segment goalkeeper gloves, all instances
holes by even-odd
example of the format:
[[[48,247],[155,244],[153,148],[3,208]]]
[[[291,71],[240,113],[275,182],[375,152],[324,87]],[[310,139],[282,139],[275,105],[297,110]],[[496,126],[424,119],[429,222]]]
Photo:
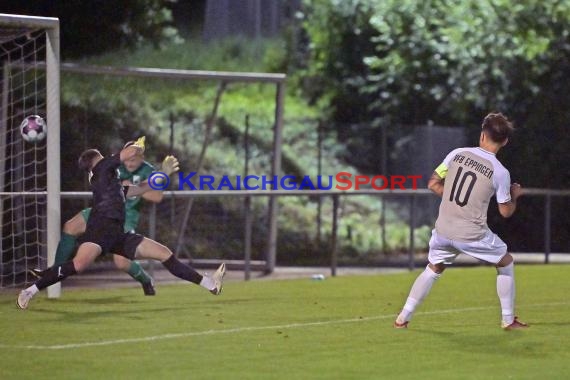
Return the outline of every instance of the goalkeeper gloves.
[[[176,173],[179,169],[179,163],[176,157],[171,155],[167,156],[166,156],[162,163],[162,166],[161,171],[167,175],[169,176],[174,173]]]

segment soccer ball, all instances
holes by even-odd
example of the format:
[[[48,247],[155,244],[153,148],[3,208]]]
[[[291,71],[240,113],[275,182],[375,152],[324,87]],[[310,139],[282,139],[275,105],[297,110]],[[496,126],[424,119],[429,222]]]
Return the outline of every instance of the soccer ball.
[[[32,115],[25,118],[20,125],[20,131],[22,136],[24,140],[31,143],[35,143],[41,141],[46,137],[47,131],[47,125],[42,117],[36,115]]]

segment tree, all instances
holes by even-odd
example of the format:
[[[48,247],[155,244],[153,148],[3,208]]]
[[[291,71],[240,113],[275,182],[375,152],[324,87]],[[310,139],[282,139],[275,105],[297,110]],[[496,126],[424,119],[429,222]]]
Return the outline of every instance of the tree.
[[[87,1],[4,1],[0,7],[0,12],[5,13],[55,17],[60,18],[61,52],[63,59],[78,58],[87,55],[100,54],[104,52],[121,48],[134,48],[143,43],[148,42],[158,46],[177,37],[177,33],[172,24],[172,16],[169,4],[173,1],[167,0],[131,0],[101,1],[89,0]]]
[[[545,157],[527,153],[523,147],[541,142],[546,146],[554,139],[559,142],[553,153],[544,152],[549,161],[557,162],[562,157],[566,157],[570,142],[561,144],[570,115],[570,80],[568,74],[570,63],[570,36],[566,27],[570,22],[570,3],[553,0],[434,0],[427,2],[412,0],[315,0],[306,2],[305,27],[310,39],[310,58],[306,73],[317,86],[308,86],[306,93],[332,107],[331,116],[333,122],[369,124],[369,128],[376,129],[383,125],[423,125],[430,122],[440,125],[478,125],[482,117],[491,110],[501,110],[512,118],[520,128],[513,153],[506,159],[525,160],[533,169],[543,166]],[[549,172],[541,174],[527,168],[516,173],[533,185],[558,187],[570,185],[570,175],[554,176]],[[361,140],[365,147],[370,141]]]
[[[360,156],[349,157],[363,170],[375,172],[374,160],[362,158],[362,154],[377,154],[378,140],[370,137],[384,125],[393,136],[396,128],[407,125],[424,125],[430,122],[440,125],[472,127],[474,139],[479,135],[478,125],[485,114],[494,110],[503,112],[513,119],[518,130],[509,148],[501,152],[501,158],[511,170],[511,178],[529,187],[570,188],[570,140],[566,137],[570,118],[570,54],[570,3],[553,0],[434,0],[422,2],[415,0],[311,0],[305,2],[305,29],[308,35],[309,58],[306,72],[316,86],[311,86],[305,93],[331,108],[330,125],[336,125],[338,134],[359,147]],[[519,239],[542,239],[533,230],[533,224],[522,225],[516,221],[500,228],[510,229]],[[570,224],[570,219],[564,210],[554,209],[554,236],[562,236]],[[529,206],[517,221],[532,220],[543,212]],[[346,133],[347,116],[360,126]],[[567,243],[559,239],[560,249]],[[344,112],[345,107],[358,112]]]

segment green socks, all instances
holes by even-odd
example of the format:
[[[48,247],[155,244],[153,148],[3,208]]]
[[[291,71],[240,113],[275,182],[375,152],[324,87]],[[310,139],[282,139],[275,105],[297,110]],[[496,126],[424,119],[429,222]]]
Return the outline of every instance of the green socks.
[[[142,284],[150,283],[152,280],[148,273],[144,271],[144,270],[140,264],[140,263],[136,261],[132,261],[130,266],[127,272],[131,277]]]
[[[56,251],[54,265],[59,265],[64,263],[70,260],[74,252],[77,238],[62,231],[60,242],[59,240],[58,246]]]

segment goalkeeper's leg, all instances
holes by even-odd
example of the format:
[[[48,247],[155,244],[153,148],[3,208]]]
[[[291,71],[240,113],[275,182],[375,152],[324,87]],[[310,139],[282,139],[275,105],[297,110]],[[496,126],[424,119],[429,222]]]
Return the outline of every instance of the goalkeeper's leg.
[[[86,220],[89,218],[90,208],[83,210],[67,221],[64,225],[60,240],[57,247],[53,266],[60,265],[71,260],[76,249],[77,237],[85,232],[86,226]],[[30,269],[30,273],[39,278],[43,277],[46,271],[39,268]]]
[[[144,295],[155,295],[154,283],[152,279],[148,273],[143,269],[140,263],[134,260],[130,260],[122,256],[114,254],[113,257],[114,262],[117,268],[123,271],[128,274],[134,279],[140,283],[143,289]]]
[[[64,224],[61,238],[56,251],[54,265],[58,265],[70,260],[74,253],[77,240],[77,237],[85,232],[86,226],[86,222],[89,217],[90,209],[85,209],[78,213]]]
[[[62,232],[60,241],[59,241],[56,252],[55,257],[54,265],[58,265],[70,260],[74,253],[77,239],[75,236]]]

